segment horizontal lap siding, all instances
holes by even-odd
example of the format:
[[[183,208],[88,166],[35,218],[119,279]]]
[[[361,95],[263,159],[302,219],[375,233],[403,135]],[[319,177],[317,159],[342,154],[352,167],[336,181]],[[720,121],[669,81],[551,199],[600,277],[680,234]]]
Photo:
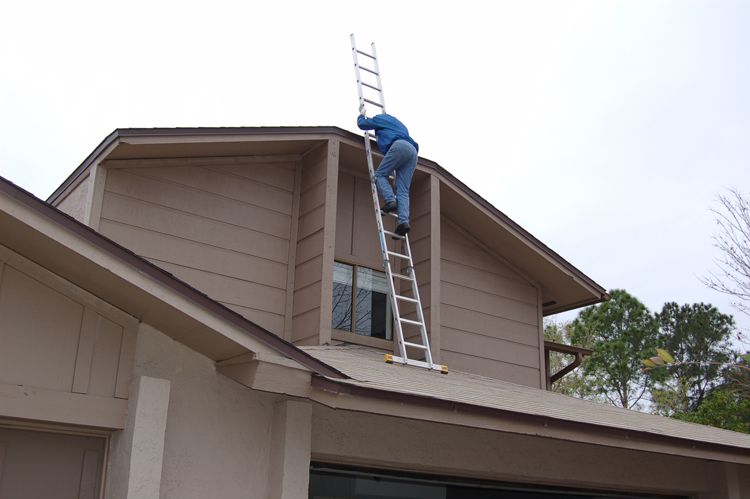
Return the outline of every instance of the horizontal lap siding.
[[[302,178],[299,203],[299,218],[294,286],[294,301],[292,315],[292,342],[299,345],[318,345],[321,323],[321,303],[325,216],[325,206],[327,187],[327,146],[321,146],[308,153],[302,160]]]
[[[441,360],[452,369],[473,373],[535,387],[539,387],[540,371],[537,290],[508,267],[465,237],[451,225],[443,223],[441,229]]]
[[[205,166],[114,169],[108,171],[99,231],[165,269],[212,298],[277,334],[283,334],[294,177],[294,163],[275,163],[232,166]]]

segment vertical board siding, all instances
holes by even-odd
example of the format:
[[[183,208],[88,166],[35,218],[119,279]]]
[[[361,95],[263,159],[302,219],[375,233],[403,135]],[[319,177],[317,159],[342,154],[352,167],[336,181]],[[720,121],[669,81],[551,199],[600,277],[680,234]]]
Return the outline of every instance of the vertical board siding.
[[[375,215],[369,178],[346,173],[339,170],[339,175],[335,255],[337,259],[376,269],[381,271],[383,260]],[[411,205],[411,224],[410,241],[419,283],[428,332],[430,327],[429,308],[429,292],[423,296],[429,288],[430,278],[429,258],[430,260],[429,176],[413,182],[410,195]],[[416,320],[416,306],[405,302],[399,303],[401,317]],[[421,339],[416,340],[420,335],[418,328],[406,325],[404,329],[405,340],[421,343]],[[391,258],[392,270],[397,273],[406,273],[405,259]],[[412,296],[409,284],[396,280],[395,284],[404,296]],[[386,243],[390,251],[400,252],[401,243],[386,236]],[[396,218],[386,217],[383,221],[385,230],[394,231],[397,224]],[[409,356],[417,359],[424,358],[424,352],[420,350],[410,351]],[[379,197],[381,207],[384,201]]]
[[[343,172],[339,172],[339,179],[336,226],[336,239],[335,258],[352,262],[378,270],[382,270],[382,255],[369,180]],[[396,222],[394,218],[388,217],[384,219],[384,229],[392,231],[396,229]],[[386,243],[390,250],[396,248],[397,243],[388,237]]]
[[[0,246],[0,346],[0,385],[15,385],[104,397],[127,398],[135,349],[135,331],[138,321],[72,284],[5,248]]]
[[[337,193],[338,199],[337,203],[335,251],[338,258],[342,255],[347,256],[353,254],[353,243],[354,235],[357,230],[355,226],[355,204],[356,200],[355,187],[356,178],[354,176],[340,173]]]
[[[84,306],[61,293],[41,283],[9,265],[5,265],[0,286],[0,345],[0,384],[21,385],[60,391],[72,391],[76,357],[84,310]]]
[[[100,232],[155,263],[209,296],[280,336],[284,334],[284,323],[294,185],[294,163],[270,163],[224,166],[180,166],[115,169],[108,170],[101,216]]]
[[[451,369],[474,373],[538,388],[542,367],[539,360],[539,328],[537,290],[511,269],[463,236],[453,225],[443,222],[441,226],[441,348],[442,362],[448,364]]]
[[[354,231],[352,235],[352,257],[356,258],[364,265],[378,269],[382,269],[382,255],[380,242],[378,234],[373,202],[371,186],[368,179],[355,177],[354,190],[354,203],[352,209],[354,216]],[[383,221],[384,229],[394,231],[396,227],[396,219],[388,217]],[[393,250],[396,246],[396,242],[387,237],[386,242],[388,249]],[[382,206],[383,202],[382,198],[378,200]]]
[[[300,345],[317,345],[321,323],[321,300],[324,241],[327,159],[328,148],[324,145],[314,149],[302,158],[302,176],[299,205],[299,218],[297,246],[297,257],[294,284],[294,299],[292,317],[292,327],[291,342]],[[310,295],[316,299],[310,300]]]
[[[431,297],[429,292],[431,281],[431,201],[430,176],[421,179],[415,178],[410,189],[410,226],[409,239],[414,265],[414,270],[417,280],[423,315],[429,339],[431,339]],[[414,326],[407,326],[403,329],[405,341],[422,344],[420,329]],[[401,314],[403,318],[417,321],[416,305],[404,303],[401,307]],[[409,358],[420,359],[425,359],[425,351],[409,348],[408,352]],[[404,282],[402,290],[402,296],[412,297],[411,284]],[[402,261],[400,273],[406,273],[406,262]]]

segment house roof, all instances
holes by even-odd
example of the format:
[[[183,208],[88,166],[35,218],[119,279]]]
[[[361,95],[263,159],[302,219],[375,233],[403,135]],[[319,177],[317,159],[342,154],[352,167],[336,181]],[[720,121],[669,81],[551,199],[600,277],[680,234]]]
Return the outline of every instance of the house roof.
[[[571,430],[633,442],[664,444],[689,450],[718,450],[750,457],[750,435],[710,427],[620,408],[467,373],[452,371],[447,376],[435,371],[384,362],[383,354],[360,346],[301,347],[309,354],[345,373],[350,379],[332,380],[323,376],[314,376],[313,387],[340,395],[409,404],[423,408],[429,407],[454,413],[464,413],[488,416],[495,419],[527,422],[538,427],[540,436],[551,429]]]
[[[695,458],[694,452],[703,452],[720,459],[736,455],[739,462],[750,462],[750,436],[612,407],[466,373],[452,372],[448,375],[409,366],[384,364],[381,354],[362,347],[297,347],[260,327],[142,258],[4,179],[0,178],[0,243],[21,254],[147,323],[153,320],[154,326],[188,331],[175,339],[202,351],[215,360],[248,353],[253,345],[237,348],[246,337],[292,359],[313,372],[306,391],[312,400],[331,404],[324,396],[385,402],[434,411],[440,415],[437,421],[448,422],[452,415],[475,415],[503,425],[521,423],[531,428],[532,435],[576,439],[581,435],[595,435],[586,442],[634,448],[660,452],[677,447]],[[242,337],[223,336],[203,318],[200,325],[192,315],[197,311],[241,331]],[[412,408],[406,417],[416,417]],[[194,307],[186,311],[185,303]]]
[[[366,169],[365,155],[361,136],[340,128],[331,126],[313,127],[252,127],[117,129],[107,137],[47,200],[52,203],[65,193],[86,171],[92,164],[104,162],[109,165],[124,164],[130,161],[155,160],[168,161],[177,158],[226,157],[241,158],[246,156],[303,154],[329,138],[337,137],[348,145],[341,149],[341,157]],[[509,255],[517,270],[542,288],[543,315],[550,315],[609,300],[606,290],[479,195],[434,161],[420,157],[419,168],[432,172],[440,178],[444,187],[441,191],[443,210],[458,214],[460,218],[454,221],[474,235],[492,252],[498,255]]]

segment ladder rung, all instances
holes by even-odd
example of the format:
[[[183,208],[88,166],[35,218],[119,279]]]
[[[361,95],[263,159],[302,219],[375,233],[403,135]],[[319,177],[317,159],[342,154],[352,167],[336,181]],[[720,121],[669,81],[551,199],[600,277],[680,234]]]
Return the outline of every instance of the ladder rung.
[[[412,277],[401,274],[394,273],[391,275],[395,278],[401,279],[404,280],[412,281],[413,279]]]
[[[414,321],[407,319],[403,318],[399,318],[400,321],[405,323],[413,325],[422,326],[423,324],[422,322]]]
[[[378,74],[375,70],[370,69],[366,67],[357,65],[358,68],[360,69],[368,72],[375,75],[379,75]],[[361,81],[360,82],[361,84]]]
[[[410,256],[398,253],[388,251],[387,253],[390,255],[401,258],[408,259],[409,257]]]
[[[361,50],[356,49],[356,52],[360,54],[364,55],[372,59],[375,59],[375,56],[372,55],[365,52],[359,51]]]
[[[374,133],[370,132],[367,133],[367,134],[370,138],[372,140],[376,140],[376,135]]]
[[[447,375],[449,371],[446,365],[432,364],[426,362],[409,359],[407,359],[393,355],[389,355],[387,362],[397,362],[401,364],[408,365],[425,368],[437,371]]]
[[[424,345],[413,343],[407,342],[405,340],[403,344],[408,347],[416,348],[426,350],[428,349],[428,347]]]
[[[393,212],[387,213],[388,214],[383,214],[381,210],[381,215],[383,216],[387,216],[395,218],[398,218],[398,214]]]
[[[364,98],[363,100],[368,103],[376,106],[381,108],[385,107],[383,105],[374,101]]]
[[[400,235],[395,233],[396,232],[392,232],[385,230],[383,230],[383,232],[392,236],[393,237],[400,239],[405,239],[405,236]]]
[[[397,295],[395,295],[396,300],[397,299],[406,301],[414,303],[419,303],[418,300],[408,297]]]
[[[365,82],[361,82],[362,85],[370,88],[379,92],[380,92],[382,91],[383,90],[375,86],[369,84]]]

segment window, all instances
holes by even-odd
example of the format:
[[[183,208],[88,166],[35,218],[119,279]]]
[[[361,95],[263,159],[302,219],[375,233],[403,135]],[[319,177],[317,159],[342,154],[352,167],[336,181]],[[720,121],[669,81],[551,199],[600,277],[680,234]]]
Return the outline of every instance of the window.
[[[503,499],[688,499],[684,496],[637,494],[583,490],[560,487],[548,487],[529,484],[504,484],[466,479],[457,479],[450,477],[431,476],[382,471],[367,472],[361,469],[351,469],[312,463],[310,474],[308,499]]]
[[[386,273],[369,268],[337,261],[334,265],[332,328],[339,330],[382,339],[392,340],[392,323],[390,303],[388,297],[388,286]]]

